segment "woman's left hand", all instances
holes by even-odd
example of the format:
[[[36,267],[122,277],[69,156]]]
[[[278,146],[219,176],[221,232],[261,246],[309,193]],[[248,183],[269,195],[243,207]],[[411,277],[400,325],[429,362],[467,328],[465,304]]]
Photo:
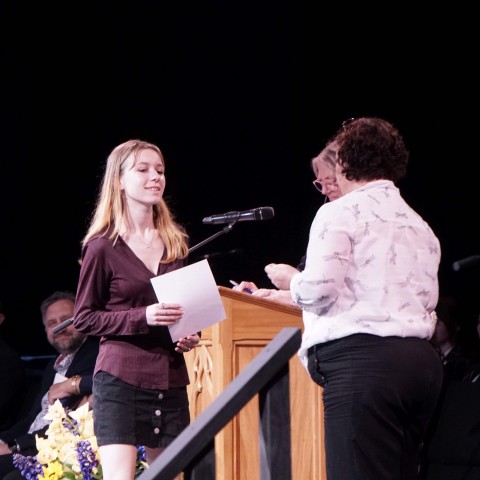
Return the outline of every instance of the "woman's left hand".
[[[273,263],[266,265],[264,269],[271,282],[280,290],[289,290],[292,278],[295,274],[300,273],[298,269],[288,264],[278,264]]]
[[[195,348],[198,344],[200,340],[200,336],[196,333],[180,339],[177,343],[177,345],[175,349],[177,352],[184,353],[188,352],[193,348]]]

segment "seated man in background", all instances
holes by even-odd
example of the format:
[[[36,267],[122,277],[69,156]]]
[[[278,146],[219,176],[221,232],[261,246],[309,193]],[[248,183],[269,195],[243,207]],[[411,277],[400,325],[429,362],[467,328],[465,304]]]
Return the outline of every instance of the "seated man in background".
[[[432,437],[428,442],[427,462],[425,472],[418,479],[435,480],[480,480],[480,362],[471,363],[462,380],[450,379],[441,402]],[[480,313],[477,317],[476,331],[480,340]]]
[[[471,360],[459,342],[458,336],[461,326],[458,318],[457,318],[459,310],[456,299],[454,297],[443,295],[439,299],[435,309],[437,321],[434,333],[430,341],[437,351],[444,367],[444,386],[445,388],[450,380],[462,380],[471,363]]]
[[[13,454],[33,455],[37,453],[35,442],[35,435],[44,436],[49,423],[44,417],[48,410],[49,406],[59,399],[66,409],[75,409],[87,400],[92,391],[92,385],[93,373],[99,348],[99,339],[95,337],[88,337],[78,331],[71,325],[53,334],[54,328],[73,316],[75,297],[74,293],[63,291],[57,291],[44,300],[40,307],[43,322],[48,341],[60,355],[54,359],[46,366],[42,379],[40,391],[31,408],[26,416],[8,429],[0,432],[0,480],[8,473],[12,472],[7,478],[22,478],[21,473],[13,466]]]
[[[428,460],[427,456],[430,443],[440,420],[440,416],[443,406],[444,399],[449,387],[450,383],[460,381],[463,379],[471,363],[471,360],[463,348],[459,340],[459,336],[461,329],[461,324],[459,316],[460,311],[458,302],[453,296],[441,295],[436,305],[435,312],[437,319],[435,329],[430,342],[434,347],[438,354],[443,367],[443,378],[442,389],[435,410],[424,438],[424,449],[422,453],[422,462],[418,480],[425,480],[428,468]]]
[[[463,380],[464,382],[473,383],[478,383],[480,386],[480,314],[479,312],[476,318],[475,329],[477,333],[477,340],[478,350],[476,351],[475,360],[471,362],[470,366],[465,373]]]
[[[19,354],[9,343],[4,340],[0,333],[0,431],[10,427],[21,405],[21,402],[25,393],[25,371]],[[0,327],[4,322],[6,317],[2,301],[0,299]]]

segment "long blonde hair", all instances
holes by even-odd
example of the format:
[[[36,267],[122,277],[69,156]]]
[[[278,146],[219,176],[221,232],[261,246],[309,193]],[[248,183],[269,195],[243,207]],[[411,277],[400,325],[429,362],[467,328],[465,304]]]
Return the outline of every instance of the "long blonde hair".
[[[94,236],[104,236],[115,241],[118,239],[123,222],[124,207],[120,179],[127,159],[133,154],[134,164],[137,162],[139,153],[143,150],[150,149],[159,154],[165,166],[164,158],[161,151],[156,145],[142,140],[133,139],[125,142],[114,148],[108,156],[105,171],[95,209],[87,232],[82,241],[82,247]],[[188,253],[188,236],[183,227],[176,223],[163,197],[159,203],[153,206],[153,219],[156,230],[163,241],[166,249],[166,258],[162,259],[162,263],[169,263],[178,258],[185,258]]]

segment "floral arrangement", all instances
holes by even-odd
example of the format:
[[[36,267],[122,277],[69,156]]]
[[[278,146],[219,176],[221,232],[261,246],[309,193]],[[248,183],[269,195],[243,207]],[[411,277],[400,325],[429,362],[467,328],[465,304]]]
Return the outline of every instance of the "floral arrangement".
[[[50,407],[45,419],[52,421],[46,432],[46,438],[36,436],[36,445],[38,452],[36,456],[24,456],[20,454],[14,454],[13,463],[25,479],[50,480],[101,480],[103,475],[98,453],[98,447],[93,427],[93,413],[88,403],[72,411],[65,411],[60,401],[56,400]],[[145,456],[145,447],[137,446],[137,454],[136,477],[148,467]]]

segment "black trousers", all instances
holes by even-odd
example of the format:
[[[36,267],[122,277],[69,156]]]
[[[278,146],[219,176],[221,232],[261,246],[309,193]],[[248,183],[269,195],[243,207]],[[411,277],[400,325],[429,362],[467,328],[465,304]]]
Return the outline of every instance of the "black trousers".
[[[9,473],[5,476],[4,475],[3,480],[24,480],[24,477],[21,475],[20,470],[16,469],[15,470]]]
[[[308,368],[312,378],[323,387],[326,468],[328,480],[413,480],[417,477],[423,438],[440,393],[442,381],[442,366],[438,356],[428,341],[415,338],[383,337],[365,334],[357,334],[345,338],[317,345],[309,350]]]
[[[12,473],[13,476],[18,474],[17,478],[21,479],[22,477],[19,470],[14,467],[13,462],[13,454],[6,454],[4,455],[0,455],[0,479],[3,480],[5,479],[5,475]]]

